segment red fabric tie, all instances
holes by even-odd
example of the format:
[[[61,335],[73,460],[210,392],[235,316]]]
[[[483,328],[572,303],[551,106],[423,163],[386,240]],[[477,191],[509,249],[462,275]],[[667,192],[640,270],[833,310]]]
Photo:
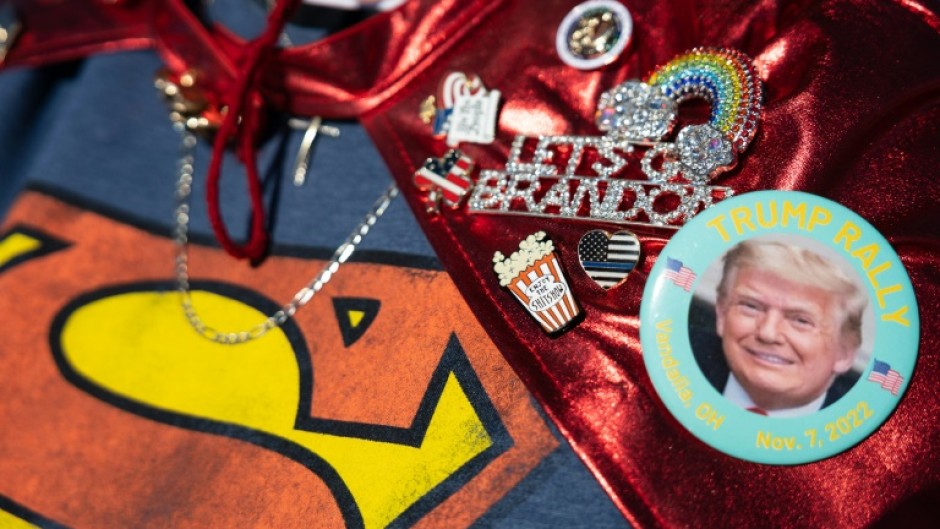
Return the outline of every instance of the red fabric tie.
[[[217,132],[213,147],[213,152],[207,176],[207,200],[210,223],[217,239],[226,252],[236,258],[247,258],[255,262],[262,257],[268,245],[268,237],[265,227],[265,214],[255,145],[262,129],[262,116],[265,107],[258,80],[259,64],[272,49],[282,31],[287,19],[299,0],[281,0],[275,5],[263,34],[248,44],[241,75],[230,91],[222,95],[222,99],[228,109],[223,122]],[[236,144],[236,151],[245,168],[252,212],[250,237],[246,244],[240,245],[234,242],[228,234],[219,206],[219,183],[225,148],[232,138]]]

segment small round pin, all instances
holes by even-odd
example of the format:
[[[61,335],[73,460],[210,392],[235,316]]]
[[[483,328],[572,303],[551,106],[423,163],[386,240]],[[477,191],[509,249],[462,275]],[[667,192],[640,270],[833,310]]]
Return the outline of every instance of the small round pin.
[[[607,65],[616,60],[630,42],[633,31],[633,23],[631,15],[625,6],[615,0],[589,0],[576,6],[565,16],[556,33],[556,49],[561,59],[568,65],[581,70],[591,70]]]

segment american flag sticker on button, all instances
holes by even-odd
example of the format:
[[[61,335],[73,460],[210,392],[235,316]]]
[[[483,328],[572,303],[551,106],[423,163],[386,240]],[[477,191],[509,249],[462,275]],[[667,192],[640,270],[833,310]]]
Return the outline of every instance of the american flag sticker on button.
[[[413,182],[419,190],[427,192],[428,212],[438,212],[440,201],[452,209],[457,207],[472,187],[470,174],[474,166],[473,161],[458,150],[450,150],[441,158],[431,157],[426,160],[422,167],[415,172]]]
[[[679,260],[668,257],[666,259],[666,269],[664,272],[664,277],[687,292],[691,292],[691,288],[696,278],[696,274]]]
[[[545,232],[541,231],[529,236],[519,244],[519,250],[506,257],[498,250],[493,257],[494,269],[498,276],[502,287],[508,289],[542,327],[544,331],[550,334],[559,333],[569,328],[581,314],[581,310],[574,297],[560,263],[555,253],[555,249],[552,241]]]
[[[873,382],[880,384],[881,388],[890,392],[892,395],[897,396],[901,388],[905,378],[897,371],[891,368],[889,363],[874,359],[872,369],[867,380]]]

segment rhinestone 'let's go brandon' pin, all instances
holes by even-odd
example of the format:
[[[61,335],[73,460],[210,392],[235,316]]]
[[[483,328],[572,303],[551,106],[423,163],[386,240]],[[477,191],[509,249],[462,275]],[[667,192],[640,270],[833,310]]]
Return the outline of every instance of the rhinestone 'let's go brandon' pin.
[[[771,464],[801,464],[829,457],[861,443],[890,417],[911,380],[919,339],[919,316],[913,289],[905,268],[886,239],[858,214],[830,200],[800,192],[762,191],[731,198],[698,214],[665,245],[650,273],[642,300],[640,334],[645,364],[654,385],[666,408],[695,436],[720,451],[745,460]]]
[[[529,137],[516,135],[504,170],[483,169],[468,200],[468,212],[475,214],[517,215],[598,221],[627,225],[677,228],[700,211],[734,194],[731,188],[710,183],[717,175],[734,167],[755,137],[761,114],[762,86],[753,63],[745,54],[732,49],[696,48],[675,58],[653,71],[645,81],[626,81],[599,95],[595,124],[605,135],[591,136],[570,135]],[[702,99],[713,107],[707,123],[685,124],[679,117],[680,104],[693,99]],[[629,166],[637,160],[646,179],[635,179]]]

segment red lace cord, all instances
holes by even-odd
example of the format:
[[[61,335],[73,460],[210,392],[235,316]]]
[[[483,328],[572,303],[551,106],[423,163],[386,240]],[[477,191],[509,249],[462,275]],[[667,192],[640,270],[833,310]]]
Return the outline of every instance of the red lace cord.
[[[207,176],[207,202],[209,219],[216,238],[227,253],[237,258],[247,258],[253,261],[259,260],[267,250],[268,236],[265,226],[265,214],[255,145],[261,132],[264,102],[258,87],[258,66],[276,43],[288,18],[298,4],[298,0],[279,0],[269,16],[266,28],[260,36],[248,43],[241,77],[222,98],[228,109],[224,119],[216,134],[211,161]],[[232,138],[235,143],[236,152],[246,171],[246,177],[251,203],[251,230],[248,242],[243,245],[236,244],[230,237],[221,214],[219,203],[219,183],[225,148]]]

